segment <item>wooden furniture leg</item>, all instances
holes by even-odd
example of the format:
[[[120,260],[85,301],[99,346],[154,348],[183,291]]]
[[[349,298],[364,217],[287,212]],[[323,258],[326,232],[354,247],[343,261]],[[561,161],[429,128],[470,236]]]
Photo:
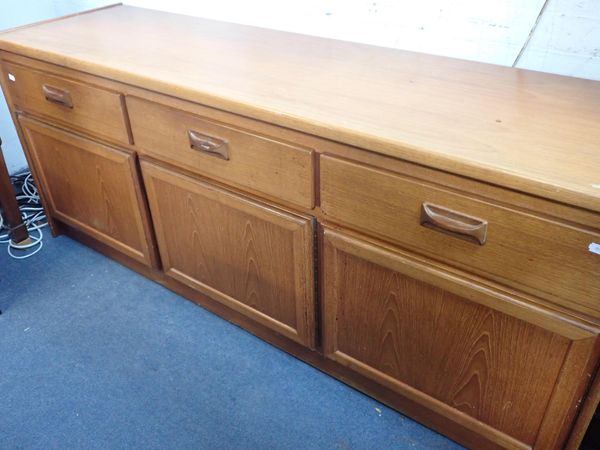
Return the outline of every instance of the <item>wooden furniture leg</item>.
[[[4,210],[9,227],[9,235],[14,242],[21,242],[29,238],[28,232],[26,227],[22,220],[21,212],[19,209],[15,194],[9,175],[8,171],[1,148],[2,141],[0,139],[0,205]]]

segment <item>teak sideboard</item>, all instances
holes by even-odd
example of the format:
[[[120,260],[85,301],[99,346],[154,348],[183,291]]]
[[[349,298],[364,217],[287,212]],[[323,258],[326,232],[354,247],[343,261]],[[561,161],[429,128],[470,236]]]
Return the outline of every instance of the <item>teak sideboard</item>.
[[[313,365],[473,449],[577,449],[600,398],[597,370],[600,352],[600,85],[596,82],[200,19],[117,5],[0,33],[2,86],[55,234],[68,234]]]

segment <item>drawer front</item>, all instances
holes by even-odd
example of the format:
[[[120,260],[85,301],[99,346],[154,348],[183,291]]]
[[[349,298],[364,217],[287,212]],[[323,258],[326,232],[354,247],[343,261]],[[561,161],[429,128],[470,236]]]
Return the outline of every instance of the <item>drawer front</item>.
[[[40,184],[49,202],[50,214],[57,219],[84,232],[123,253],[147,265],[152,265],[153,258],[151,240],[148,228],[149,223],[142,197],[134,156],[130,154],[62,131],[23,116],[18,116],[29,152],[41,178]]]
[[[6,85],[15,108],[36,115],[51,119],[63,125],[95,135],[106,139],[128,144],[129,138],[121,94],[63,77],[54,75],[12,63],[4,63],[4,74]]]
[[[600,235],[451,191],[429,184],[385,171],[329,156],[321,156],[321,207],[326,216],[369,234],[396,242],[403,246],[502,283],[592,315],[600,315],[600,256],[587,250],[591,242],[600,243]]]
[[[553,314],[521,306],[508,312],[515,304],[429,266],[426,261],[393,252],[337,232],[324,230],[324,291],[322,300],[324,311],[323,343],[325,356],[347,366],[487,438],[503,448],[560,448],[576,413],[578,400],[588,383],[597,359],[597,331],[589,331]]]
[[[308,208],[313,207],[313,150],[300,148],[229,125],[220,123],[166,106],[133,97],[127,97],[127,103],[135,143],[140,152],[228,184],[266,194],[270,197]]]
[[[309,347],[314,347],[313,238],[311,220],[284,212],[231,193],[211,185],[142,161],[142,169],[164,270],[171,277],[252,318],[262,324]]]

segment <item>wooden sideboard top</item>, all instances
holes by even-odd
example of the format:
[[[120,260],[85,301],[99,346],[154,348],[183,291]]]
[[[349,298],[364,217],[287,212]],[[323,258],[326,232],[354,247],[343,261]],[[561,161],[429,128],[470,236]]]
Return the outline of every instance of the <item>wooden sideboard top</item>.
[[[591,81],[473,62],[251,27],[125,6],[116,6],[6,31],[0,34],[0,49],[16,53],[171,95],[410,161],[600,212],[600,82]]]

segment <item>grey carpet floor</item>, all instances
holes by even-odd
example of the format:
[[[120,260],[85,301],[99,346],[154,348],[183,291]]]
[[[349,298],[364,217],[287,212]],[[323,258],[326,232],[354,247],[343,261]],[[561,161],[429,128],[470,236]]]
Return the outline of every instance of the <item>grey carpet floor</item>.
[[[8,258],[5,246],[0,247],[0,376],[0,449],[399,449],[457,449],[462,447],[264,342],[241,329],[67,237],[47,238],[42,252],[22,262]]]

